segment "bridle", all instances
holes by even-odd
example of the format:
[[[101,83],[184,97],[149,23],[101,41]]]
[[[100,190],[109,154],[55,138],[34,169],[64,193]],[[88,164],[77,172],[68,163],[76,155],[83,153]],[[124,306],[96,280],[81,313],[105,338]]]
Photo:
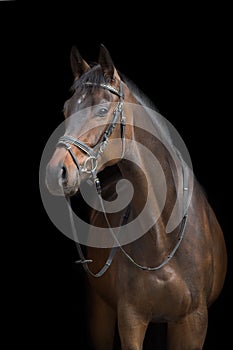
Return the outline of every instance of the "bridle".
[[[183,178],[183,215],[180,226],[177,242],[169,255],[165,258],[161,264],[153,267],[144,266],[137,263],[125,250],[121,245],[108,220],[101,195],[101,185],[97,173],[98,159],[106,147],[116,125],[119,119],[121,127],[122,151],[121,159],[123,158],[125,151],[125,132],[126,120],[123,111],[124,94],[122,81],[120,81],[120,86],[119,91],[110,85],[106,84],[98,84],[90,82],[85,83],[86,86],[96,86],[105,89],[119,97],[119,101],[113,112],[112,120],[103,135],[100,142],[93,148],[89,147],[83,142],[68,135],[63,135],[58,141],[57,146],[61,147],[65,147],[70,154],[81,176],[82,173],[90,174],[95,184],[100,202],[107,225],[112,236],[118,245],[118,247],[114,247],[111,250],[109,256],[101,270],[95,274],[89,269],[88,264],[93,261],[86,259],[82,251],[80,244],[76,240],[76,244],[80,259],[75,263],[81,263],[86,271],[93,277],[100,277],[107,271],[111,264],[117,248],[119,248],[128,260],[141,270],[152,271],[158,270],[168,263],[173,257],[180,245],[183,238],[187,222],[188,212],[188,171],[186,166],[179,153],[177,154],[181,161]],[[75,146],[88,155],[83,164],[84,165],[80,165],[77,158],[74,153],[71,146]],[[77,234],[74,222],[73,214],[69,196],[67,199],[73,237],[77,238]],[[130,205],[128,205],[124,214],[121,226],[126,225],[130,212]]]
[[[97,86],[106,90],[120,97],[115,109],[114,109],[111,121],[108,127],[104,133],[100,141],[92,148],[88,146],[83,142],[68,135],[63,135],[59,140],[57,146],[61,146],[67,149],[79,172],[80,177],[82,173],[90,174],[92,177],[97,189],[97,193],[101,193],[100,181],[97,176],[98,158],[104,151],[107,145],[115,127],[119,119],[121,129],[122,151],[121,158],[123,158],[125,151],[125,130],[126,122],[125,117],[123,111],[123,103],[124,97],[123,84],[121,80],[119,90],[119,91],[110,85],[106,84],[98,84],[90,82],[83,83],[87,86]],[[77,158],[74,153],[71,146],[75,146],[82,151],[88,155],[83,164],[84,165],[80,165]]]

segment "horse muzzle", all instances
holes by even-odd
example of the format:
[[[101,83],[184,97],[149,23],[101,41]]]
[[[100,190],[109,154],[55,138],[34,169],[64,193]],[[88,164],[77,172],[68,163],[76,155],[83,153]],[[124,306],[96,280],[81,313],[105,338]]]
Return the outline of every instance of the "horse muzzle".
[[[51,194],[59,196],[71,196],[75,194],[78,190],[80,185],[80,175],[78,170],[75,166],[69,167],[60,161],[58,164],[54,164],[51,160],[47,165],[46,170],[46,176],[45,181],[48,189]]]

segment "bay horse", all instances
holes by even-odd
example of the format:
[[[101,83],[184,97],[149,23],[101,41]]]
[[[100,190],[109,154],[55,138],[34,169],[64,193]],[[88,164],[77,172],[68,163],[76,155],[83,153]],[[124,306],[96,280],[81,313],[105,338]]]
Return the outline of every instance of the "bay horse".
[[[162,121],[152,117],[144,98],[128,79],[118,72],[107,49],[101,45],[98,63],[88,64],[82,57],[75,46],[71,51],[71,67],[74,75],[73,94],[64,106],[66,132],[60,139],[46,169],[46,183],[50,192],[55,195],[63,195],[70,201],[77,196],[83,182],[90,181],[97,195],[94,200],[99,202],[99,207],[89,206],[88,217],[90,228],[86,240],[86,251],[83,251],[80,243],[76,241],[80,257],[80,261],[87,273],[90,308],[90,333],[94,350],[113,350],[115,331],[117,325],[122,350],[142,350],[146,332],[150,323],[166,323],[166,345],[168,350],[203,350],[208,324],[208,308],[217,299],[224,285],[227,266],[227,253],[223,234],[219,224],[202,188],[193,174],[192,170],[174,144],[167,128]],[[133,193],[126,205],[117,211],[106,212],[105,206],[107,202],[112,203],[120,196],[129,191],[123,185],[118,194],[117,185],[125,179],[133,185]],[[95,232],[99,228],[106,233],[103,237]],[[70,208],[72,227],[75,235],[75,227]],[[147,118],[149,127],[142,126]],[[150,133],[151,128],[156,128],[156,134]]]

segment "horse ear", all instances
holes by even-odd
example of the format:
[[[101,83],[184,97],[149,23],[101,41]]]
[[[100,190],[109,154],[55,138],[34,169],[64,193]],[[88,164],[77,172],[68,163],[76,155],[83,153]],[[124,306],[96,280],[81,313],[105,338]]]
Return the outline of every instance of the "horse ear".
[[[110,81],[113,79],[115,70],[114,64],[108,50],[107,51],[106,47],[102,44],[101,43],[99,55],[99,59],[98,61],[101,67],[106,78],[110,80]]]
[[[83,59],[78,50],[74,45],[71,50],[70,58],[71,66],[72,71],[75,78],[78,79],[86,72],[90,69],[90,67],[84,59]]]

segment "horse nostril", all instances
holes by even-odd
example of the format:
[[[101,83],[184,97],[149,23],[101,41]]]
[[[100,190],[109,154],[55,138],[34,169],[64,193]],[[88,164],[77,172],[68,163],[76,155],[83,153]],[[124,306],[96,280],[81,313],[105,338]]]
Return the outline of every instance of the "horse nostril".
[[[67,181],[68,174],[66,166],[63,166],[61,170],[61,175],[62,181],[63,183]]]

